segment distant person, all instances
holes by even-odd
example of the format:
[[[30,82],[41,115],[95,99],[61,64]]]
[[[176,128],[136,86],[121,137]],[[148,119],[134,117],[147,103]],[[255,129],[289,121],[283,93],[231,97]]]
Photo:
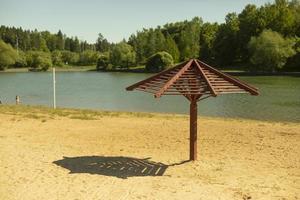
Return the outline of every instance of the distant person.
[[[16,105],[20,104],[20,98],[17,94],[16,99]]]

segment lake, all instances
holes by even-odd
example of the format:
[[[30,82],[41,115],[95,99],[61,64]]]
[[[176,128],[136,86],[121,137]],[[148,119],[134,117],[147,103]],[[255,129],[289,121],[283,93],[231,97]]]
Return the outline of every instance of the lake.
[[[131,111],[152,112],[189,114],[189,102],[182,96],[164,96],[159,99],[155,99],[153,95],[137,91],[129,92],[125,90],[126,87],[151,75],[152,74],[125,73],[115,72],[111,73],[105,72],[56,72],[57,107],[82,108],[121,111]],[[199,102],[198,107],[199,115],[238,118],[243,118],[263,120],[300,122],[300,78],[289,76],[242,76],[237,77],[259,88],[260,96],[253,96],[246,94],[239,94],[221,95],[216,98],[212,97]],[[52,106],[52,76],[51,72],[29,73],[0,73],[0,100],[6,104],[14,104],[16,95],[20,96],[22,104]]]

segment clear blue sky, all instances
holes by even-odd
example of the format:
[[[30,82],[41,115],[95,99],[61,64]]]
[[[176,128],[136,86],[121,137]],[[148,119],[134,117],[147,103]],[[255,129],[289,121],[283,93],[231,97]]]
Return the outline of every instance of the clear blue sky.
[[[203,21],[216,22],[224,22],[225,15],[229,12],[241,12],[245,5],[250,3],[260,6],[268,2],[274,2],[271,0],[0,0],[0,25],[21,27],[28,29],[48,30],[55,33],[60,29],[69,36],[77,36],[82,40],[86,40],[89,42],[95,42],[98,33],[102,33],[110,42],[117,42],[125,38],[127,39],[130,35],[143,28],[155,27],[170,22],[181,21],[187,19],[191,19],[195,16],[202,17]]]

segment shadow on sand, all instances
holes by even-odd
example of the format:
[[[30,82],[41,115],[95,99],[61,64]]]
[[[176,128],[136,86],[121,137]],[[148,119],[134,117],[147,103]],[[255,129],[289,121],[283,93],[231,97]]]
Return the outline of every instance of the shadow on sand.
[[[171,165],[166,165],[162,163],[153,162],[149,160],[151,158],[140,159],[128,157],[115,157],[93,156],[84,156],[80,157],[64,157],[63,159],[55,161],[53,163],[66,169],[70,170],[70,173],[83,173],[96,174],[121,178],[125,179],[129,177],[140,176],[162,176],[165,172],[168,167],[182,164],[189,161],[184,161],[180,163],[176,163]]]

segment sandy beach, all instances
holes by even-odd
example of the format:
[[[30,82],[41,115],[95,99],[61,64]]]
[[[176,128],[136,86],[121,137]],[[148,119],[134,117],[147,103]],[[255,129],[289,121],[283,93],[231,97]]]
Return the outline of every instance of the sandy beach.
[[[200,117],[198,121],[198,161],[192,162],[187,162],[189,155],[189,117],[184,115],[103,112],[63,109],[53,110],[39,107],[13,106],[0,106],[0,172],[0,199],[12,200],[17,199],[31,200],[38,199],[160,199],[201,199],[205,200],[260,199],[289,199],[300,199],[300,123],[268,122],[240,119],[231,119]]]

